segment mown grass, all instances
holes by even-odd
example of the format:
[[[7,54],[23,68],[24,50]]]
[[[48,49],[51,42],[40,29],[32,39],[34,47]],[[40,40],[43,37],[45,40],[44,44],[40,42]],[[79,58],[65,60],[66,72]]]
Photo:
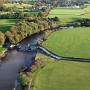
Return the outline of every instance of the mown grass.
[[[11,26],[15,25],[15,24],[21,20],[18,19],[0,19],[0,31],[4,32],[4,33],[9,30],[10,30]]]
[[[18,8],[29,7],[33,6],[29,4],[20,4],[22,5],[18,4],[2,4],[7,7],[11,7],[16,6]]]
[[[49,57],[48,57],[43,54],[38,53],[36,58],[40,58],[44,59],[44,68],[42,68],[38,71],[36,71],[36,74],[33,81],[33,90],[90,90],[90,63],[83,62],[79,62],[63,60],[58,61]],[[67,29],[59,31],[57,31],[51,34],[48,39],[45,43],[44,46],[53,52],[61,56],[65,56],[78,57],[90,58],[90,29],[89,27],[87,28],[81,28]]]
[[[43,69],[41,67],[41,70],[37,73],[35,74],[37,74],[33,81],[34,85],[33,83],[34,87],[33,85],[33,90],[90,90],[90,63],[86,63],[70,61],[54,61],[54,59],[52,59],[42,54],[38,54],[38,58],[39,56],[40,58],[43,57],[45,61],[45,64],[47,61],[47,65],[46,63]]]
[[[73,18],[90,18],[90,6],[85,7],[87,8],[81,9],[72,9],[68,8],[70,9],[66,8],[68,9],[64,8],[60,8],[60,6],[58,9],[58,7],[51,10],[48,16],[49,17],[55,17],[55,16],[59,17],[60,20],[62,24],[65,24],[69,22],[73,21]]]
[[[44,46],[53,52],[61,56],[77,57],[81,57],[90,58],[90,27],[86,27],[88,28],[79,28],[67,29],[58,31],[51,34],[48,39],[45,43]]]

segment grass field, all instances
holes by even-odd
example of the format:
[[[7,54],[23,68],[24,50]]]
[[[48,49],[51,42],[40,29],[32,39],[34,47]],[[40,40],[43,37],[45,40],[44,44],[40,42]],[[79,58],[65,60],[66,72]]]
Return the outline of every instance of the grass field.
[[[36,71],[33,78],[33,90],[90,90],[90,63],[83,62],[67,61],[66,60],[62,61],[56,61],[53,59],[42,54],[38,53],[37,57],[35,58],[41,58],[45,60],[44,64],[44,68],[40,68],[42,69]],[[53,52],[59,55],[64,56],[84,57],[86,57],[90,58],[90,28],[76,28],[74,29],[66,29],[61,31],[57,31],[51,34],[48,39],[45,43],[44,46]]]
[[[83,57],[90,58],[90,27],[86,28],[79,28],[67,29],[59,31],[52,33],[48,39],[45,43],[44,46],[55,53],[61,56],[65,56],[78,57]]]
[[[47,60],[49,61],[45,61],[48,63],[44,66],[45,67],[37,72],[33,81],[34,82],[34,86],[33,90],[90,90],[90,63],[72,62],[74,61],[52,61],[54,60],[50,58],[41,54],[38,54],[38,57],[41,57],[45,59],[43,60]]]
[[[11,26],[16,24],[16,23],[20,21],[19,19],[0,19],[0,31],[5,32],[10,29]]]
[[[33,6],[29,4],[21,4],[23,5],[17,4],[2,4],[7,7],[11,7],[16,6],[18,8],[29,7]]]
[[[74,9],[66,8],[62,8],[58,7],[51,10],[48,16],[49,17],[55,17],[55,16],[59,17],[62,23],[65,24],[65,23],[73,21],[73,18],[90,18],[90,6],[85,7],[87,8],[81,9]]]

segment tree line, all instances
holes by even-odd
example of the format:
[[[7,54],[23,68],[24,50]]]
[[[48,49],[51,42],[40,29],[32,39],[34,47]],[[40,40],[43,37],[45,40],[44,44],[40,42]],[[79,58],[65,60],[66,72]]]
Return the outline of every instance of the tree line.
[[[77,27],[81,27],[79,26],[84,27],[82,26],[86,27],[90,27],[90,19],[82,18],[84,19],[80,19],[76,20],[75,25]]]
[[[19,85],[19,89],[22,90],[23,89],[24,90],[28,90],[29,86],[29,83],[31,87],[33,87],[32,78],[34,74],[37,69],[42,69],[44,66],[43,62],[44,64],[44,60],[41,58],[37,58],[34,63],[30,68],[28,68],[25,66],[24,66],[20,68],[20,73],[19,71],[20,75],[18,78],[18,80],[20,84]],[[17,88],[18,90],[18,87]]]
[[[15,12],[10,12],[2,14],[1,12],[0,17],[0,19],[24,19],[29,17],[30,15],[30,13],[18,12],[19,11]]]
[[[16,11],[16,7],[11,7],[8,9],[13,8],[14,11],[10,10],[6,13],[0,13],[0,19],[24,19],[29,17],[32,16],[31,12],[28,12]],[[44,8],[40,11],[42,12],[39,12],[37,16],[40,17],[45,17],[49,14],[50,10],[50,8]],[[4,6],[2,10],[2,8],[0,5],[0,11],[3,10],[5,11],[4,8],[5,8]],[[34,16],[36,16],[35,14]]]
[[[24,39],[25,38],[33,34],[37,33],[41,31],[43,31],[47,29],[48,29],[52,28],[50,29],[57,27],[59,25],[59,21],[56,21],[55,18],[49,19],[51,18],[38,18],[34,16],[29,18],[25,21],[25,20],[18,23],[14,26],[11,27],[10,31],[7,31],[5,34],[6,38],[6,42],[7,41],[11,43],[17,43]]]
[[[31,35],[32,34],[37,33],[46,29],[50,29],[51,27],[51,29],[58,26],[59,24],[59,19],[58,17],[52,18],[45,18],[45,16],[49,13],[50,9],[46,8],[41,12],[40,12],[38,16],[32,15],[28,14],[30,13],[18,12],[10,12],[6,14],[0,14],[0,18],[16,19],[24,19],[24,20],[18,23],[14,26],[11,27],[10,31],[7,31],[5,34],[0,31],[0,45],[3,45],[5,41],[6,42],[13,43],[17,43],[21,41],[23,39]],[[42,13],[44,14],[41,14]]]
[[[57,27],[59,24],[59,20],[58,22],[56,17],[51,19],[49,18],[40,18],[33,16],[31,17],[30,17],[26,20],[21,21],[15,25],[11,27],[10,31],[7,31],[5,34],[0,31],[0,45],[3,45],[5,43],[3,42],[13,43],[17,43],[24,39],[25,38],[31,35],[39,32],[42,31],[49,29],[51,29]]]

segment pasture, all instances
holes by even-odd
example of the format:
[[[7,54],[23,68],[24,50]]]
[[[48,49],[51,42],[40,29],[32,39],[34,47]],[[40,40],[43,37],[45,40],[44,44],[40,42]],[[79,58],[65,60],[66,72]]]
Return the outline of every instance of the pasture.
[[[83,57],[90,58],[90,27],[85,28],[85,27],[83,28],[79,28],[67,29],[59,31],[53,33],[49,36],[47,41],[45,42],[44,46],[53,52],[61,56],[65,56],[76,57]]]
[[[18,19],[0,19],[0,31],[4,32],[4,33],[9,30],[10,30],[11,26],[15,25],[15,24],[21,20]]]
[[[44,68],[42,68],[36,72],[34,76],[35,76],[33,80],[33,90],[90,90],[90,63],[75,62],[73,61],[53,61],[55,60],[41,54],[38,54],[38,57],[42,58],[46,61],[45,62]]]
[[[29,7],[33,6],[29,4],[2,4],[7,7],[12,7],[16,6],[18,8]]]
[[[61,23],[66,24],[68,22],[74,21],[72,20],[75,18],[90,18],[90,6],[85,7],[87,8],[82,9],[78,8],[80,9],[75,8],[77,9],[67,8],[57,7],[51,10],[48,16],[49,17],[55,17],[55,16],[59,17],[59,18],[61,22]]]
[[[82,62],[69,61],[65,60],[64,61],[60,60],[61,61],[55,61],[55,59],[53,59],[42,54],[38,53],[36,58],[42,58],[44,60],[43,67],[36,71],[33,78],[33,90],[89,90],[90,88],[90,63]],[[67,29],[59,31],[57,31],[51,34],[48,39],[45,43],[44,46],[53,52],[61,56],[81,57],[86,58],[90,58],[90,28],[77,28],[73,29]]]

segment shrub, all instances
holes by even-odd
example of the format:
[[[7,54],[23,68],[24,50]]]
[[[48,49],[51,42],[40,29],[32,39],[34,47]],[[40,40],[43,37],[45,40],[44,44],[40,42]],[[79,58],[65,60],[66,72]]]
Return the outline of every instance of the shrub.
[[[29,81],[29,77],[25,74],[21,74],[23,75],[20,75],[19,79],[20,83],[22,86],[26,86],[29,85],[30,79]]]

